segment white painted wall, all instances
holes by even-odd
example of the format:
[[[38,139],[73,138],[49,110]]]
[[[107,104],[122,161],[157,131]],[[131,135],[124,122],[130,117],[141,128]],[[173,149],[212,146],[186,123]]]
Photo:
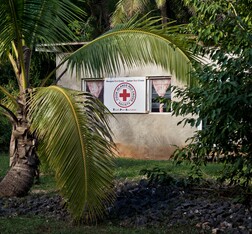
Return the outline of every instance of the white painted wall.
[[[118,155],[121,157],[129,157],[141,159],[169,159],[175,148],[174,145],[182,146],[186,145],[185,140],[189,137],[191,137],[196,129],[188,126],[184,127],[181,125],[177,126],[177,123],[182,119],[179,117],[172,116],[171,113],[154,113],[132,114],[114,114],[115,118],[111,118],[110,122],[110,126],[114,134],[114,140],[118,148]],[[145,67],[130,69],[126,71],[122,71],[117,77],[133,76],[170,76],[171,74],[161,68],[154,65],[150,65]],[[68,70],[62,77],[58,84],[62,86],[77,90],[81,90],[81,81],[80,79],[85,77],[76,77],[74,72],[72,76]],[[176,81],[176,77],[172,76],[171,85],[183,85]],[[57,78],[65,68],[63,66],[57,73]],[[57,65],[59,61],[59,58],[57,58]]]

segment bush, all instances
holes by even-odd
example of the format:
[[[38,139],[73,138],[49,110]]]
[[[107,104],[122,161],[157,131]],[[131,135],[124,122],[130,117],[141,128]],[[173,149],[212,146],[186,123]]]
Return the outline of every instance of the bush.
[[[6,153],[8,151],[10,142],[11,134],[11,125],[7,119],[5,117],[1,116],[0,117],[0,151],[1,153],[5,152]]]
[[[194,87],[189,87],[184,90],[175,87],[175,96],[183,101],[173,104],[174,115],[184,115],[185,117],[182,123],[197,127],[202,123],[203,129],[197,132],[193,138],[189,139],[190,141],[187,147],[175,151],[174,156],[177,160],[187,160],[193,163],[197,169],[203,164],[207,163],[209,159],[223,161],[227,164],[222,174],[221,181],[227,181],[231,184],[239,184],[243,186],[248,187],[252,179],[252,78],[252,30],[251,5],[246,5],[246,0],[242,0],[233,4],[228,1],[219,0],[217,1],[193,1],[196,5],[196,13],[192,22],[194,33],[196,33],[203,47],[197,45],[195,51],[202,54],[207,53],[212,62],[210,64],[202,66],[197,66],[192,75],[198,80],[198,86]],[[188,114],[192,114],[192,117],[187,117]]]

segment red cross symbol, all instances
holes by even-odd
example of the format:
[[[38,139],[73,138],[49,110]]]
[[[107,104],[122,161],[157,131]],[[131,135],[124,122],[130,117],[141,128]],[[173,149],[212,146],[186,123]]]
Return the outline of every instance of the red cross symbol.
[[[125,101],[126,101],[129,96],[130,98],[130,94],[129,92],[128,94],[126,89],[123,89],[123,92],[119,94],[119,97],[122,97],[124,102]]]

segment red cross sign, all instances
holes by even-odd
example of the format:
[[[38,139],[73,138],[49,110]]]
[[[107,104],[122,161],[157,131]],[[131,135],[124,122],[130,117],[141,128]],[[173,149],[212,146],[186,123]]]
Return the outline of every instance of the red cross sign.
[[[128,93],[126,89],[123,89],[123,92],[119,94],[120,95],[118,96],[123,98],[123,101],[126,101],[129,96],[130,98],[130,93]]]
[[[121,82],[115,87],[113,96],[115,104],[118,106],[122,108],[127,108],[129,107],[135,102],[136,98],[136,91],[133,85],[127,82]]]
[[[115,113],[146,113],[146,96],[147,86],[146,77],[132,77],[128,76],[126,77],[112,77],[104,78],[104,104],[110,112]]]

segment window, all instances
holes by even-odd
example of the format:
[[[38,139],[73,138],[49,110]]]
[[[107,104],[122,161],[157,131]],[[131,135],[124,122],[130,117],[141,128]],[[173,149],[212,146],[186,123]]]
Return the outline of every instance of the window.
[[[85,79],[83,83],[82,81],[82,90],[89,92],[96,97],[102,102],[104,102],[104,81],[102,80],[97,80],[99,79],[93,80],[89,79]]]
[[[150,92],[150,112],[160,112],[158,113],[166,112],[170,112],[171,110],[171,77],[149,77],[150,86],[149,84],[150,89],[149,94]]]

